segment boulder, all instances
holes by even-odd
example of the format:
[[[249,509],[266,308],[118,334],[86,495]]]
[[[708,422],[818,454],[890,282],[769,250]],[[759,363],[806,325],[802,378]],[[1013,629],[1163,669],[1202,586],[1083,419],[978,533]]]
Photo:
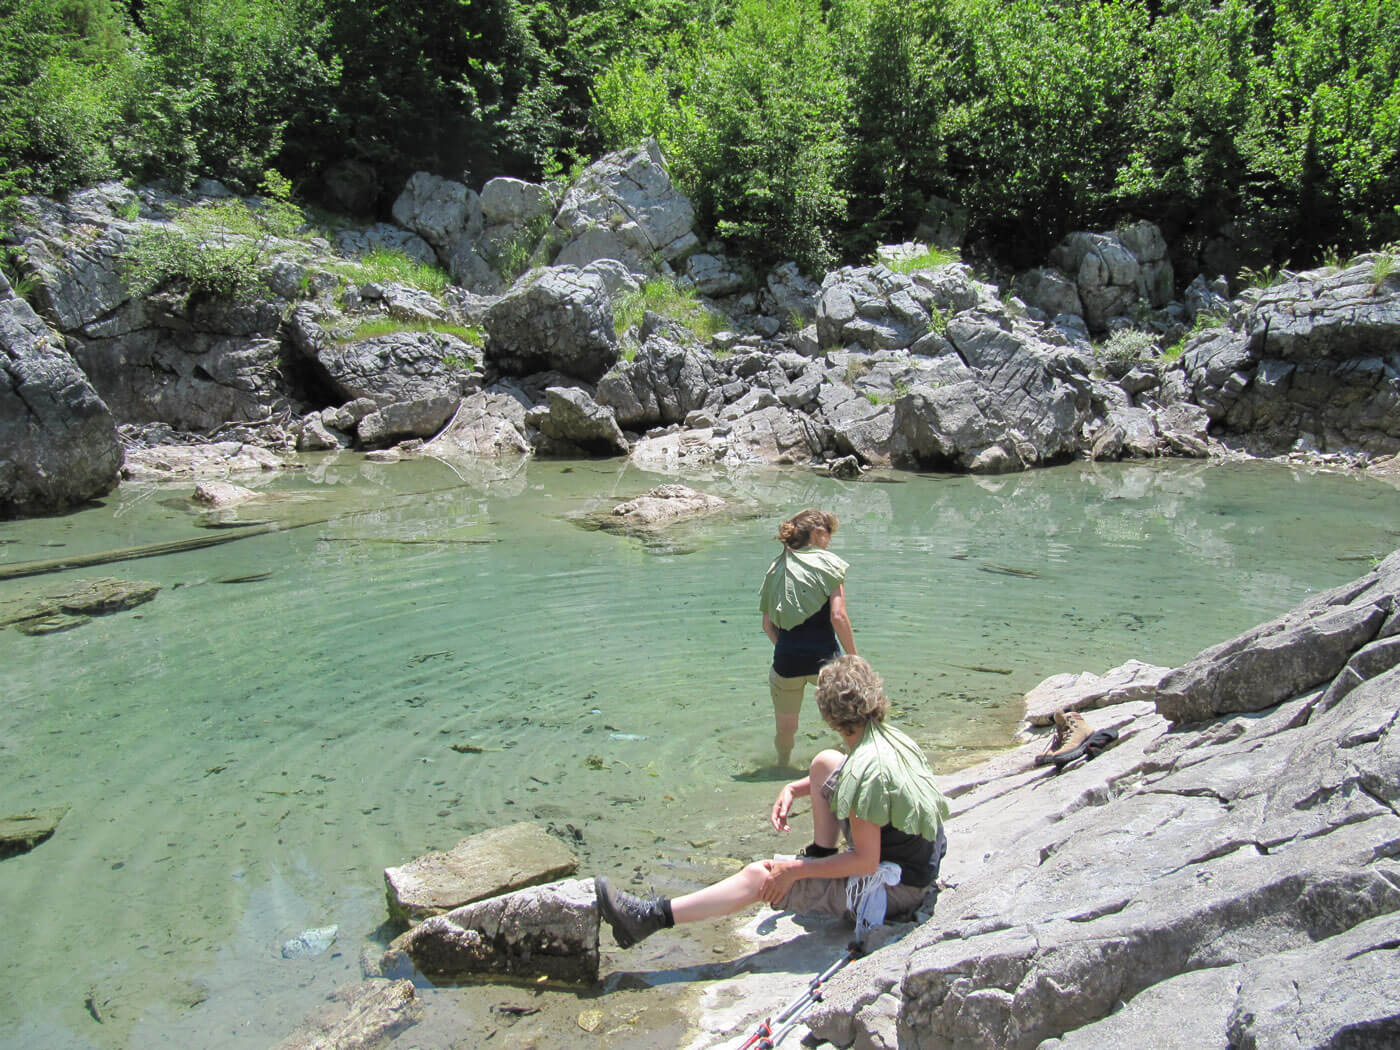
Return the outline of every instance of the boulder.
[[[429,438],[437,434],[456,412],[460,400],[457,396],[434,395],[413,400],[387,404],[364,416],[357,426],[357,438],[361,446],[370,449],[382,448],[399,441],[416,438]]]
[[[507,225],[518,226],[536,219],[553,215],[554,202],[547,188],[542,185],[508,177],[497,177],[485,182],[480,194],[481,207],[487,225]]]
[[[206,480],[197,483],[192,499],[196,502],[216,509],[236,506],[256,498],[257,494],[251,490],[225,481]]]
[[[619,425],[631,430],[642,430],[655,426],[683,422],[691,412],[701,409],[717,409],[722,402],[721,381],[713,356],[693,341],[677,342],[668,333],[652,332],[638,350],[632,361],[620,362],[598,381],[597,401],[613,410]]]
[[[533,271],[517,282],[487,311],[484,321],[488,337],[485,351],[486,361],[509,375],[524,375],[553,369],[594,383],[620,359],[610,298],[605,280],[597,274],[559,265]]]
[[[0,518],[62,511],[108,493],[116,486],[122,457],[115,421],[109,408],[62,345],[26,301],[14,293],[4,275],[0,273]]]
[[[448,425],[423,447],[424,454],[448,458],[501,458],[527,456],[532,448],[526,432],[525,407],[518,399],[507,394],[483,391],[474,393],[462,400]]]
[[[546,391],[546,405],[527,414],[527,420],[535,426],[545,441],[537,444],[540,449],[555,454],[574,455],[580,452],[600,456],[625,455],[629,447],[611,410],[599,404],[584,390],[574,387],[549,387]]]
[[[483,228],[482,204],[479,196],[464,184],[420,171],[411,176],[391,208],[395,223],[421,236],[441,254],[446,252],[450,244],[462,234],[472,235],[479,234]]]
[[[328,996],[326,1004],[302,1020],[291,1035],[277,1045],[276,1050],[379,1050],[393,1042],[398,1035],[420,1021],[423,1010],[422,1002],[417,996],[412,981],[374,978],[340,989]]]
[[[639,496],[616,505],[604,516],[600,516],[599,524],[602,528],[626,531],[638,529],[652,529],[683,520],[715,513],[729,505],[720,497],[677,484],[667,484],[655,487]]]
[[[699,242],[693,231],[695,216],[690,200],[673,186],[666,163],[657,142],[650,140],[639,147],[609,154],[592,163],[566,192],[554,221],[565,240],[556,263],[580,266],[599,258],[615,258],[639,272],[654,272],[653,255],[667,262],[677,262],[698,249]]]
[[[390,944],[390,955],[401,952],[421,971],[431,977],[452,977],[476,974],[496,974],[584,983],[597,981],[599,961],[599,920],[593,879],[574,879],[531,887],[456,908],[446,913],[429,917]]]
[[[460,841],[450,851],[429,853],[405,865],[384,869],[389,911],[394,922],[415,923],[477,901],[561,878],[577,870],[577,860],[568,849],[536,824],[522,823],[484,831]]]

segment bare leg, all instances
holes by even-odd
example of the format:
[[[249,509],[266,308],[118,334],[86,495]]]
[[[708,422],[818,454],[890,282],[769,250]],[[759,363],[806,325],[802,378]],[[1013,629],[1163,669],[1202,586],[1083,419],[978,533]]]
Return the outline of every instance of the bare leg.
[[[778,755],[778,766],[787,767],[791,760],[791,754],[795,744],[795,738],[799,723],[799,717],[798,713],[786,714],[775,712],[775,723],[776,729],[774,742]]]
[[[717,883],[671,900],[672,915],[677,924],[715,918],[735,913],[759,900],[759,892],[768,873],[761,862],[755,862]]]
[[[846,756],[840,751],[829,749],[820,752],[814,757],[809,767],[809,778],[813,823],[813,840],[816,845],[828,848],[837,847],[840,835],[840,822],[833,813],[830,801],[823,797],[821,789],[833,771],[839,768]]]

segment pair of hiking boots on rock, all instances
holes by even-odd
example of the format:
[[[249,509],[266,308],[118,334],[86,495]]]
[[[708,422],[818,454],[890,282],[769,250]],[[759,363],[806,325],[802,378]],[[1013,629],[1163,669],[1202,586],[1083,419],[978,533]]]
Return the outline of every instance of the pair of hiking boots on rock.
[[[1118,739],[1117,731],[1110,729],[1096,731],[1091,728],[1083,715],[1075,711],[1056,711],[1053,716],[1055,731],[1048,749],[1033,760],[1035,765],[1053,765],[1060,768],[1082,757],[1091,759]]]

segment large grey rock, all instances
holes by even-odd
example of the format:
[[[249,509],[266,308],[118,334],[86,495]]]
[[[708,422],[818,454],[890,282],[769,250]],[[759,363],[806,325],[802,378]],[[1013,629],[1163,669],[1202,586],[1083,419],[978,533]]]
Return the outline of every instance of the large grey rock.
[[[459,397],[439,394],[384,405],[365,415],[358,424],[356,433],[359,443],[366,449],[378,449],[403,440],[417,438],[430,438],[437,434],[453,416],[459,404]]]
[[[678,484],[658,485],[638,496],[617,505],[609,510],[589,517],[589,524],[607,531],[622,532],[652,531],[681,521],[716,513],[729,505],[723,498]]]
[[[1400,279],[1374,280],[1375,263],[1363,261],[1343,269],[1305,272],[1260,292],[1240,308],[1232,327],[1206,330],[1188,341],[1180,360],[1191,399],[1208,411],[1216,430],[1243,438],[1248,447],[1264,452],[1284,452],[1301,441],[1323,451],[1355,449],[1385,456],[1400,449],[1400,350]]]
[[[440,253],[445,252],[454,239],[463,234],[474,236],[483,230],[482,204],[477,193],[461,183],[420,171],[412,175],[392,207],[393,216],[398,225],[418,234]]]
[[[523,277],[488,310],[485,317],[487,361],[509,375],[526,375],[553,369],[595,383],[619,358],[611,301],[605,281],[599,274],[562,266],[541,268]]]
[[[498,177],[487,181],[483,186],[480,195],[481,208],[486,221],[490,225],[500,224],[517,225],[552,214],[554,209],[554,202],[546,186],[508,177]]]
[[[607,456],[627,454],[628,445],[611,410],[598,404],[586,391],[575,387],[549,387],[546,391],[546,405],[541,409],[527,414],[527,420],[533,423],[547,441],[540,443],[541,450],[556,454],[572,455],[581,451],[586,454]]]
[[[1134,305],[1140,301],[1150,307],[1164,307],[1172,297],[1174,277],[1160,230],[1150,223],[1140,222],[1117,230],[1099,233],[1077,232],[1066,236],[1050,255],[1051,265],[1071,278],[1083,307],[1083,315],[1091,330],[1103,331],[1111,318],[1131,313]],[[1039,282],[1032,281],[1021,286],[1035,295]],[[1072,308],[1063,313],[1077,313]]]
[[[497,459],[529,455],[532,449],[527,433],[525,418],[526,408],[516,397],[482,390],[472,394],[462,400],[449,424],[423,447],[423,453],[450,459],[463,457]]]
[[[294,315],[290,327],[295,345],[313,366],[340,403],[366,397],[380,404],[436,397],[460,397],[470,376],[468,369],[480,352],[453,333],[407,329],[364,339],[341,340],[308,318],[311,308],[301,307]]]
[[[389,951],[405,953],[419,970],[434,977],[492,973],[586,983],[597,980],[599,959],[599,920],[593,879],[576,879],[536,886],[469,904],[429,918],[396,939]]]
[[[665,333],[653,332],[646,340],[630,362],[620,362],[598,381],[597,402],[612,408],[621,427],[633,430],[642,430],[653,426],[682,422],[694,410],[718,407],[722,400],[719,390],[720,378],[712,355],[693,342],[678,342]]]
[[[1346,666],[1353,653],[1374,639],[1392,610],[1393,596],[1383,593],[1344,604],[1343,594],[1331,594],[1204,652],[1163,678],[1157,698],[1158,711],[1174,722],[1200,721],[1221,714],[1262,709],[1326,683]]]
[[[302,1020],[291,1035],[277,1045],[276,1050],[377,1050],[390,1044],[401,1033],[419,1022],[422,1016],[423,1004],[416,994],[412,981],[374,978],[340,989],[328,996],[327,1003]]]
[[[122,455],[112,413],[57,338],[24,300],[14,293],[4,275],[0,273],[0,518],[60,511],[105,494],[116,486]]]
[[[663,154],[654,140],[637,148],[609,154],[594,162],[566,192],[554,221],[566,240],[557,259],[562,264],[581,266],[598,258],[616,258],[638,271],[651,272],[653,254],[670,263],[683,259],[700,247],[693,230],[694,210],[688,198],[673,186]],[[579,246],[589,237],[592,245],[585,250]]]
[[[418,922],[471,903],[558,879],[577,870],[577,860],[570,851],[536,824],[521,823],[482,832],[460,841],[449,851],[429,853],[405,865],[384,869],[390,918],[402,922]]]
[[[1023,300],[1026,304],[1041,310],[1050,317],[1065,314],[1083,317],[1084,310],[1075,282],[1054,268],[1036,268],[1016,277],[1012,284],[1012,293]]]
[[[1095,758],[1056,769],[1032,764],[1041,742],[940,780],[954,810],[934,920],[851,965],[834,979],[808,1019],[814,1035],[840,1045],[888,1045],[892,1011],[900,1047],[922,1050],[974,1047],[1019,1050],[1135,1045],[1172,1047],[1387,1046],[1400,1031],[1400,1009],[1391,991],[1400,911],[1400,867],[1393,848],[1400,835],[1400,729],[1395,714],[1400,668],[1370,646],[1362,630],[1344,644],[1343,672],[1369,676],[1327,703],[1328,680],[1310,687],[1312,675],[1296,676],[1272,707],[1173,727],[1145,700],[1088,711],[1091,729],[1116,729],[1118,741]],[[1227,677],[1234,666],[1271,664],[1285,680],[1316,651],[1323,620],[1395,607],[1400,598],[1400,551],[1364,577],[1320,595],[1212,652]],[[1298,647],[1295,661],[1280,655],[1284,644]]]

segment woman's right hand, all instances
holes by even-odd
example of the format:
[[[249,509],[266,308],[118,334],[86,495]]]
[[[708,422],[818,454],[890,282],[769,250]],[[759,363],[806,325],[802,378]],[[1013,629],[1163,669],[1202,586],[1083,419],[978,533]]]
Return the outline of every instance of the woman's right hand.
[[[795,797],[792,784],[786,784],[779,792],[773,805],[770,817],[771,822],[776,831],[781,832],[791,831],[788,820]]]

